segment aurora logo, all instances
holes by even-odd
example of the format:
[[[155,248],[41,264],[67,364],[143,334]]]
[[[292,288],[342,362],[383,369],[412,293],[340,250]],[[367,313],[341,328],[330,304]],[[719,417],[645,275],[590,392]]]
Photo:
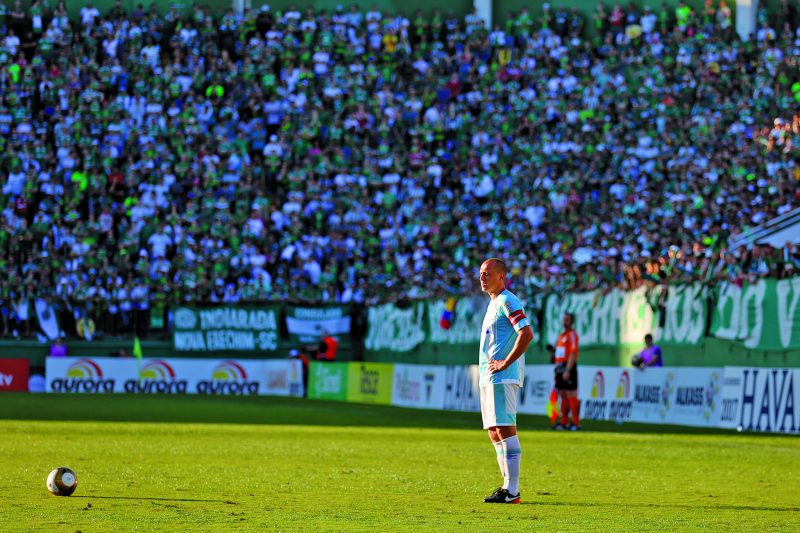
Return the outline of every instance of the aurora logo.
[[[139,379],[130,379],[125,382],[124,387],[126,392],[133,393],[158,394],[187,394],[188,383],[186,379],[177,379],[175,369],[168,363],[162,360],[154,360],[146,363],[139,371]]]
[[[598,371],[595,375],[592,383],[591,394],[592,398],[605,398],[605,380],[602,371]]]
[[[107,393],[114,392],[115,383],[115,379],[111,378],[104,378],[102,369],[99,364],[92,360],[87,358],[81,358],[70,365],[67,369],[65,378],[57,378],[52,381],[51,386],[53,392]]]
[[[95,362],[87,358],[82,358],[70,365],[67,371],[67,377],[70,378],[94,379],[103,377],[103,373],[101,367]]]
[[[175,379],[175,371],[171,365],[164,361],[157,360],[155,361],[149,362],[139,371],[139,379]]]
[[[630,396],[630,376],[627,371],[623,371],[620,375],[616,391],[616,399],[628,399]]]
[[[259,381],[248,381],[248,374],[244,367],[238,362],[229,360],[221,363],[212,370],[210,380],[202,380],[197,383],[196,390],[197,394],[218,395],[224,394],[243,395],[258,395],[260,385]]]
[[[583,412],[582,417],[589,419],[604,420],[607,416],[608,402],[605,398],[605,378],[602,371],[597,371],[592,381],[590,397],[582,406]]]
[[[227,381],[230,380],[246,381],[248,377],[245,369],[238,363],[234,361],[224,361],[214,368],[211,376],[213,380]]]
[[[630,375],[627,370],[623,370],[620,374],[617,384],[615,398],[610,401],[609,406],[609,419],[620,422],[631,418],[633,403],[631,399],[631,380]]]

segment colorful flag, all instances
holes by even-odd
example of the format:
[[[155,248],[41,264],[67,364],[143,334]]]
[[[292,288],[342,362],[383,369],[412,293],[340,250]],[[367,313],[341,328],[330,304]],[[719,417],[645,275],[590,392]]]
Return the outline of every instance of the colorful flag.
[[[443,312],[440,321],[440,327],[445,330],[449,330],[453,319],[456,305],[456,301],[457,301],[455,297],[450,297],[447,301]]]
[[[551,421],[554,425],[560,414],[558,405],[559,395],[557,389],[553,388],[551,392],[547,406],[547,414]]]

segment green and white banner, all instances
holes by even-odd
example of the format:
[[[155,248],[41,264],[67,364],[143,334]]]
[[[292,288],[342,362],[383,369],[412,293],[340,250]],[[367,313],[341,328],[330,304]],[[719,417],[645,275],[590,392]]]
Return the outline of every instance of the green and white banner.
[[[173,346],[176,351],[187,352],[270,352],[276,350],[278,343],[278,324],[279,306],[247,307],[226,306],[204,309],[181,307],[176,309],[174,315]]]
[[[431,300],[426,302],[427,308],[427,326],[430,333],[429,341],[436,344],[479,344],[482,324],[489,299],[485,296],[464,297],[457,300],[454,315],[450,329],[444,329],[440,327],[440,320],[446,304],[446,300]]]
[[[711,335],[719,338],[740,342],[748,349],[771,351],[795,350],[800,348],[800,277],[781,280],[769,279],[760,280],[754,284],[744,284],[741,288],[732,284],[724,284],[717,288],[715,305],[712,318]]]
[[[444,351],[455,353],[477,352],[481,334],[482,324],[489,300],[485,294],[458,298],[449,330],[442,328],[440,322],[446,304],[446,300],[429,300],[422,302],[415,302],[407,307],[399,307],[395,304],[386,304],[370,307],[368,311],[368,330],[365,346],[367,350],[373,351],[408,352],[416,349],[423,345],[425,350]],[[525,307],[525,311],[531,322],[534,332],[534,343],[539,342],[540,336],[536,309]]]
[[[563,329],[562,318],[564,313],[569,312],[575,314],[575,327],[579,335],[581,347],[610,346],[633,343],[641,345],[645,334],[652,333],[660,343],[683,344],[698,344],[703,337],[706,323],[706,289],[697,283],[683,286],[658,287],[648,292],[645,287],[627,292],[615,289],[604,295],[599,291],[551,295],[546,299],[544,322],[544,340],[553,344]]]
[[[349,306],[309,307],[286,306],[286,319],[287,329],[294,343],[310,343],[319,341],[323,332],[326,332],[332,336],[336,337],[349,334],[351,325]]]
[[[402,308],[390,303],[369,307],[368,312],[368,330],[365,345],[366,350],[404,352],[411,351],[426,340],[426,328],[424,320],[425,305],[421,302],[415,302],[410,307]]]

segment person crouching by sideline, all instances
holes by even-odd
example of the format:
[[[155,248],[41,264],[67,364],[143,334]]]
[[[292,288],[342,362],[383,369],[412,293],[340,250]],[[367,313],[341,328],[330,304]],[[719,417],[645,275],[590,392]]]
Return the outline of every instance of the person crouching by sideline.
[[[654,344],[652,335],[648,333],[644,338],[646,347],[639,353],[634,355],[631,361],[632,365],[641,369],[648,367],[663,367],[663,357],[661,348],[659,346]]]

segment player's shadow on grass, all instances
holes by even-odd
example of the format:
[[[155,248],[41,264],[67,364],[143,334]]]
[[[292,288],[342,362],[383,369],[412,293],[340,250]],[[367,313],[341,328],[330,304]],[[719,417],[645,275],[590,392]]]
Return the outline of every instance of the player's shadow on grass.
[[[664,508],[685,509],[689,508],[715,510],[746,511],[792,512],[800,512],[800,507],[776,507],[764,506],[715,504],[670,504],[648,503],[624,503],[623,507],[644,509],[651,508]],[[548,506],[565,506],[588,507],[611,507],[618,508],[622,505],[618,503],[598,503],[576,502],[548,501],[529,501],[524,502],[522,504]]]
[[[79,495],[72,498],[87,499],[135,500],[150,501],[180,502],[218,503],[232,505],[237,505],[237,502],[225,500],[202,499],[182,498],[170,498],[148,497],[120,496],[108,496],[86,495]]]

